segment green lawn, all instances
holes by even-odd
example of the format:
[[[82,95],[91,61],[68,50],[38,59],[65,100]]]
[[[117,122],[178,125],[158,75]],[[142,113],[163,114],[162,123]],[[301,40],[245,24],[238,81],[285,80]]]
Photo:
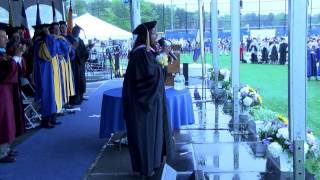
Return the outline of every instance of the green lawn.
[[[240,64],[240,79],[241,83],[250,85],[255,88],[259,89],[259,91],[263,98],[264,105],[269,108],[275,111],[283,114],[287,116],[288,112],[288,66],[275,65],[255,64]],[[312,129],[317,137],[320,137],[320,114],[319,116],[320,108],[320,81],[308,81],[307,88],[308,93],[307,122],[307,126]],[[220,67],[230,69],[231,65],[231,56],[220,56]],[[192,58],[192,54],[182,54],[181,59],[183,63],[193,63]],[[206,61],[211,65],[211,55],[208,54],[206,57]]]

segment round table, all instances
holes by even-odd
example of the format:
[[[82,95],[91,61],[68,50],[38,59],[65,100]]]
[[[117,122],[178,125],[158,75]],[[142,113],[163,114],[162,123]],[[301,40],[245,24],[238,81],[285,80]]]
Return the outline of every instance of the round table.
[[[121,88],[117,88],[106,90],[103,94],[103,98],[101,111],[100,132],[100,138],[109,138],[112,133],[119,131],[125,131],[125,122],[123,116],[122,99],[121,101],[122,91],[122,86]],[[192,103],[192,99],[190,93],[188,89],[179,90],[179,91],[172,88],[166,88],[166,94],[168,115],[171,122],[171,127],[174,129],[179,129],[183,125],[194,124],[194,116]]]

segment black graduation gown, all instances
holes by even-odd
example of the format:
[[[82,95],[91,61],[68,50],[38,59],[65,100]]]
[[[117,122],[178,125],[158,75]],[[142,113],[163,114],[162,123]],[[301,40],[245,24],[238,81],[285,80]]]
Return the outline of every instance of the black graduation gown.
[[[79,38],[78,44],[79,44],[75,51],[75,57],[73,61],[71,61],[72,70],[74,75],[75,93],[76,95],[70,99],[74,103],[81,101],[82,96],[86,91],[86,86],[85,67],[85,63],[87,62],[89,55],[89,53],[83,41]]]
[[[271,50],[271,54],[270,58],[272,62],[272,63],[276,63],[276,62],[278,59],[278,53],[276,45],[274,45]]]
[[[268,49],[265,47],[263,47],[262,50],[262,61],[266,63],[268,63]]]
[[[121,76],[119,74],[119,69],[120,65],[119,67],[120,57],[120,51],[115,51],[114,55],[115,63],[115,69],[116,73],[115,71],[116,77],[117,77]]]
[[[288,45],[286,44],[288,43],[281,43],[279,49],[280,59],[279,57],[280,64],[284,65],[286,61],[286,50]]]
[[[124,113],[124,118],[126,122],[128,143],[133,170],[139,172],[143,175],[150,176],[155,168],[159,168],[160,166],[163,155],[166,155],[169,162],[173,157],[173,151],[172,132],[167,114],[163,67],[156,63],[155,55],[152,51],[147,52],[145,46],[143,46],[130,53],[129,58],[129,62],[124,79],[122,96]]]
[[[251,60],[253,64],[259,63],[258,62],[257,53],[258,49],[257,51],[257,46],[256,45],[252,45],[250,49],[251,53]]]
[[[316,68],[317,58],[316,49],[313,47],[311,50],[311,55],[310,53],[311,57],[311,76],[317,76],[317,66]]]

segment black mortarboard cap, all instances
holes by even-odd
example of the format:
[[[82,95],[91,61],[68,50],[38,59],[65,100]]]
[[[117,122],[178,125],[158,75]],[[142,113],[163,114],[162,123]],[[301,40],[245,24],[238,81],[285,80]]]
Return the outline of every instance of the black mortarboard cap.
[[[8,32],[8,34],[13,34],[18,32],[21,28],[22,27],[14,27],[10,26]]]
[[[9,24],[0,22],[0,30],[2,30],[8,32],[9,28]]]
[[[59,25],[67,25],[66,21],[59,21]]]
[[[57,22],[52,22],[50,25],[50,27],[52,27],[56,25],[60,26],[59,25],[59,23]]]
[[[83,30],[79,25],[75,24],[75,27],[74,25],[73,29],[82,30]]]
[[[151,22],[146,22],[139,25],[134,29],[132,33],[136,35],[144,35],[148,32],[146,31],[149,31],[155,27],[157,23],[157,21],[149,21]]]

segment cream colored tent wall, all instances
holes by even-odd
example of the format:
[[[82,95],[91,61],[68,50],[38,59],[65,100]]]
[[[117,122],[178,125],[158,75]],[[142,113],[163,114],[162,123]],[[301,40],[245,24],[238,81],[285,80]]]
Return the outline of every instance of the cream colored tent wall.
[[[13,15],[14,23],[15,26],[19,26],[21,23],[21,9],[23,0],[10,0],[12,4]],[[63,18],[65,18],[64,7],[65,0],[54,0],[55,2],[55,7],[57,11],[61,13]],[[24,0],[25,9],[34,5],[36,5],[37,1],[38,0]],[[8,0],[1,0],[0,3],[0,7],[1,7],[8,11]],[[52,2],[52,0],[39,0],[39,3],[45,5],[51,6]]]

